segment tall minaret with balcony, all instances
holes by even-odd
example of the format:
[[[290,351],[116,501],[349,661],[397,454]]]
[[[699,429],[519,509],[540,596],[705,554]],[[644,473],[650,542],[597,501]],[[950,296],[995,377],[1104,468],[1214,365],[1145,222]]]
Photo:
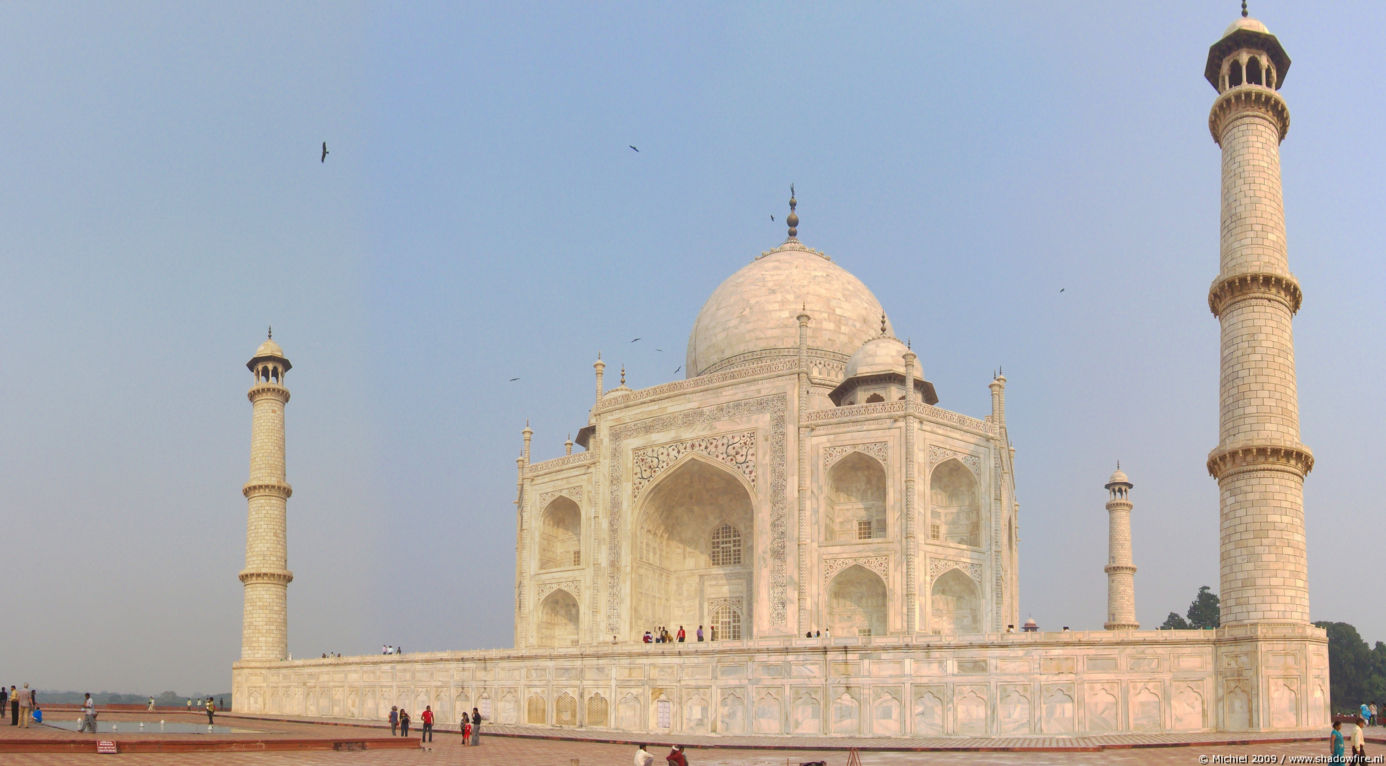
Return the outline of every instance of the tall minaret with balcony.
[[[248,394],[252,407],[252,437],[249,479],[242,489],[248,503],[246,566],[238,577],[244,585],[243,631],[241,659],[275,661],[287,659],[287,586],[294,577],[287,568],[286,505],[293,488],[286,482],[284,412],[290,394],[283,380],[291,365],[278,344],[272,341],[272,331],[247,364],[254,378]]]
[[[1109,562],[1104,568],[1108,579],[1108,597],[1107,620],[1103,627],[1108,630],[1137,630],[1139,625],[1135,617],[1134,594],[1134,575],[1137,567],[1133,566],[1130,517],[1133,504],[1130,498],[1130,492],[1133,486],[1118,465],[1105,487],[1110,495],[1105,506],[1109,514]]]
[[[1209,117],[1209,128],[1222,153],[1220,272],[1207,295],[1210,308],[1221,324],[1220,443],[1208,456],[1207,467],[1220,489],[1220,596],[1222,625],[1281,623],[1307,624],[1309,619],[1302,481],[1313,466],[1312,454],[1300,441],[1292,321],[1301,304],[1302,292],[1288,265],[1278,148],[1289,127],[1288,107],[1279,92],[1291,62],[1277,38],[1259,21],[1247,17],[1243,14],[1209,50],[1205,75],[1218,92]]]

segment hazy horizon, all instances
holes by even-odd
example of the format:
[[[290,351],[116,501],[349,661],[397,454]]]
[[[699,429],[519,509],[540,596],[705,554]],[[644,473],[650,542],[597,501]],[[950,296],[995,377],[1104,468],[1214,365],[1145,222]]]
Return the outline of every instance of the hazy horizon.
[[[1205,300],[1218,266],[1220,153],[1206,126],[1215,91],[1202,77],[1207,51],[1241,10],[1234,1],[1201,3],[651,4],[253,3],[0,3],[0,287],[0,435],[6,584],[0,603],[9,630],[0,681],[58,689],[227,689],[240,641],[250,421],[248,360],[270,324],[290,361],[287,431],[290,649],[295,656],[510,647],[513,633],[516,454],[528,418],[536,461],[558,456],[588,418],[597,352],[636,389],[676,379],[696,312],[722,279],[783,239],[788,184],[797,184],[800,237],[871,287],[949,410],[985,416],[992,370],[1004,365],[1020,512],[1021,612],[1047,628],[1101,629],[1106,605],[1106,480],[1118,460],[1133,483],[1137,618],[1150,630],[1218,580],[1218,493],[1203,464],[1217,441],[1218,326]],[[1305,290],[1295,328],[1302,437],[1317,459],[1305,486],[1312,619],[1352,622],[1369,642],[1386,639],[1386,618],[1349,586],[1371,575],[1384,522],[1367,496],[1386,404],[1356,388],[1383,375],[1382,173],[1386,106],[1371,90],[1386,5],[1256,0],[1251,7],[1293,58],[1282,91],[1294,119],[1281,150],[1290,266]]]

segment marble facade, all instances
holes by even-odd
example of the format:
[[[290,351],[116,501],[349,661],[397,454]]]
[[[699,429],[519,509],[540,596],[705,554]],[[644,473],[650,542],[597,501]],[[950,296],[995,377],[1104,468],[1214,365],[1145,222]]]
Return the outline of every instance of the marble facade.
[[[1258,21],[1243,18],[1210,49],[1207,77],[1218,91],[1209,125],[1223,152],[1222,267],[1208,302],[1223,326],[1220,442],[1206,465],[1220,485],[1222,628],[1208,631],[1138,631],[1135,618],[1129,482],[1119,470],[1109,482],[1108,631],[1016,633],[1020,528],[1002,374],[990,379],[991,411],[980,418],[945,410],[914,349],[896,337],[885,312],[867,287],[827,256],[800,243],[792,198],[787,241],[756,258],[717,287],[693,323],[684,379],[642,389],[604,388],[605,362],[595,362],[595,400],[576,442],[584,451],[531,462],[532,429],[525,427],[516,485],[515,649],[288,661],[286,655],[284,500],[282,408],[289,395],[275,369],[255,382],[243,652],[232,673],[235,712],[381,719],[393,705],[434,708],[445,723],[474,706],[496,723],[662,734],[834,735],[871,737],[1080,735],[1114,732],[1281,731],[1326,726],[1328,719],[1327,639],[1309,623],[1302,486],[1314,458],[1299,441],[1291,321],[1303,297],[1287,265],[1278,160],[1289,112],[1277,92],[1290,63],[1278,41]],[[661,626],[687,631],[686,643],[643,644],[642,635]],[[284,363],[281,350],[253,358]],[[698,625],[718,640],[696,641]]]

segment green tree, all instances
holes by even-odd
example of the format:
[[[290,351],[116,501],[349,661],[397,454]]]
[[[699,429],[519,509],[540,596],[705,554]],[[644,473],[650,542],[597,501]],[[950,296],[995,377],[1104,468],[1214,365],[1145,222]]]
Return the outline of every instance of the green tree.
[[[1191,628],[1186,619],[1174,612],[1170,612],[1166,620],[1160,627],[1161,630],[1186,630]]]
[[[1315,622],[1315,626],[1326,629],[1328,640],[1330,680],[1330,705],[1332,710],[1340,712],[1356,712],[1358,705],[1367,700],[1367,683],[1371,674],[1374,655],[1353,625],[1340,622]]]
[[[1211,592],[1210,586],[1200,586],[1199,592],[1187,611],[1187,615],[1190,627],[1196,629],[1210,629],[1220,627],[1220,601],[1218,595]]]

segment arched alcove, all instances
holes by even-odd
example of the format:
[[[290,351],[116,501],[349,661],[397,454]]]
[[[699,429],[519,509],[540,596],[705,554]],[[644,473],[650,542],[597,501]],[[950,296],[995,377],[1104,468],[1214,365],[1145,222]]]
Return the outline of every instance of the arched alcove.
[[[826,539],[830,542],[845,542],[886,537],[886,477],[884,468],[880,462],[860,452],[853,452],[833,465],[828,473]]]
[[[579,607],[577,601],[568,591],[560,589],[552,592],[541,602],[536,633],[536,645],[543,647],[563,647],[576,645],[578,639],[579,617]]]
[[[828,623],[833,636],[877,636],[886,634],[888,629],[887,616],[887,586],[879,575],[859,565],[854,565],[844,570],[834,577],[829,587],[828,606]]]
[[[581,564],[580,544],[581,538],[581,513],[576,503],[569,498],[560,496],[552,501],[544,510],[541,517],[538,546],[539,571],[576,566]]]
[[[743,482],[730,471],[695,456],[671,469],[647,493],[636,518],[632,548],[634,552],[632,629],[637,635],[658,626],[715,624],[712,600],[725,604],[732,597],[747,605],[751,602],[754,550],[754,518],[752,497]],[[737,631],[746,636],[741,620],[751,616],[737,612]],[[733,638],[726,630],[718,630],[720,639]]]
[[[951,569],[935,580],[930,594],[931,608],[930,630],[935,633],[952,634],[963,634],[982,632],[979,590],[973,580],[958,569]]]
[[[931,503],[929,536],[931,540],[960,544],[976,547],[981,546],[979,493],[977,479],[959,460],[947,460],[937,466],[931,476]]]

